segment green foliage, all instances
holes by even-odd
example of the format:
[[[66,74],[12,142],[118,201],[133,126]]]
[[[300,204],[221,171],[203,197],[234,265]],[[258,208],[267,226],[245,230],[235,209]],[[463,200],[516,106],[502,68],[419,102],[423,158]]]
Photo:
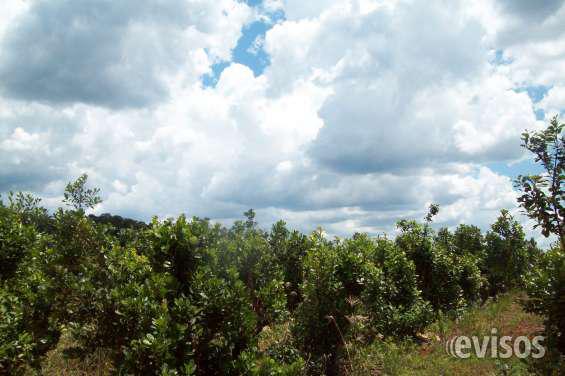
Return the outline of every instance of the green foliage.
[[[71,211],[59,209],[54,216],[54,227],[45,244],[42,254],[40,267],[52,284],[54,291],[54,308],[57,312],[54,317],[62,323],[68,322],[79,318],[92,316],[93,301],[92,293],[104,278],[104,263],[105,253],[111,246],[111,241],[101,229],[96,227],[92,222],[85,218],[82,211]]]
[[[95,223],[102,226],[106,226],[106,231],[113,237],[117,239],[122,246],[125,246],[138,240],[141,230],[147,229],[149,227],[146,223],[128,218],[124,218],[120,216],[105,213],[98,216],[91,214],[87,217]]]
[[[460,224],[454,232],[453,243],[456,252],[461,255],[464,254],[470,254],[479,257],[483,257],[485,250],[485,241],[480,229],[477,226],[471,225]]]
[[[286,346],[283,345],[276,348],[270,348],[262,354],[255,351],[248,351],[242,354],[238,360],[240,374],[256,376],[299,376],[308,374],[308,364],[297,354],[298,350],[294,348],[291,349],[291,354],[283,350],[284,354],[277,352]]]
[[[530,299],[527,306],[531,311],[545,315],[546,319],[545,325],[550,347],[555,353],[565,354],[565,282],[565,208],[564,204],[565,194],[565,124],[560,122],[557,115],[550,122],[547,128],[538,132],[527,132],[522,135],[523,147],[533,154],[536,162],[542,166],[543,172],[536,175],[518,176],[514,185],[523,192],[517,200],[525,210],[527,215],[536,221],[536,227],[540,227],[544,236],[556,235],[560,244],[545,254],[536,253],[536,247],[529,245],[528,250],[540,259],[538,267],[532,274],[528,284]]]
[[[249,218],[246,222],[236,222],[225,238],[219,242],[218,249],[221,265],[233,267],[238,272],[240,280],[244,283],[247,288],[248,295],[252,302],[253,309],[258,318],[257,327],[257,332],[264,326],[286,318],[288,313],[286,307],[287,303],[286,299],[283,268],[278,261],[276,256],[271,250],[267,233],[257,229],[254,220],[254,214],[251,210],[244,214]]]
[[[125,352],[125,359],[121,366],[123,371],[136,373],[159,373],[165,370],[174,370],[186,375],[187,370],[197,375],[221,375],[238,374],[238,358],[249,345],[253,338],[255,319],[248,300],[245,296],[245,288],[233,272],[228,280],[217,278],[205,272],[196,272],[193,281],[194,295],[177,297],[170,305],[164,299],[157,308],[149,326],[142,335],[131,341]]]
[[[246,348],[254,343],[254,336],[257,319],[253,312],[249,299],[246,295],[244,284],[239,280],[236,271],[231,270],[227,279],[213,278],[205,274],[198,274],[195,289],[197,293],[193,304],[197,310],[201,311],[199,318],[196,322],[196,334],[193,340],[196,362],[199,367],[199,373],[204,375],[213,374],[238,374],[235,361]]]
[[[397,337],[414,336],[422,331],[432,321],[432,306],[423,299],[418,286],[415,265],[402,250],[397,247],[393,242],[387,239],[378,239],[375,243],[375,249],[372,256],[375,266],[371,271],[373,278],[368,278],[370,282],[362,296],[374,329],[380,334]]]
[[[189,371],[198,374],[237,374],[235,359],[252,343],[256,320],[246,289],[235,270],[229,269],[217,276],[210,268],[214,263],[213,251],[207,247],[214,245],[214,229],[210,228],[207,222],[195,218],[190,222],[182,215],[176,221],[168,220],[162,223],[154,220],[151,228],[147,229],[139,241],[142,253],[132,248],[125,249],[118,245],[109,250],[102,249],[102,263],[90,263],[91,278],[75,290],[84,298],[89,298],[94,303],[86,304],[91,310],[88,314],[73,314],[69,319],[74,336],[86,350],[101,347],[113,349],[115,363],[122,372],[161,374],[185,374]],[[93,275],[100,270],[98,279]]]
[[[59,335],[58,329],[53,323],[51,318],[53,293],[49,279],[41,272],[39,263],[42,258],[43,240],[31,224],[24,223],[26,212],[0,207],[0,352],[0,373],[13,374],[22,374],[26,366],[38,367],[41,356],[46,353],[49,348],[57,342]]]
[[[51,223],[47,210],[40,206],[41,199],[34,196],[28,193],[24,193],[20,192],[16,193],[10,192],[8,196],[8,208],[14,213],[18,215],[22,222],[21,223],[34,225],[39,231],[49,231]],[[2,207],[2,203],[0,200],[0,207]]]
[[[320,229],[309,236],[288,229],[283,221],[275,223],[268,233],[258,227],[253,209],[244,213],[246,219],[227,228],[200,218],[153,219],[150,225],[110,215],[86,216],[84,210],[100,202],[97,189],[86,189],[86,174],[67,187],[65,202],[73,206],[72,210],[57,209],[52,215],[39,206],[39,200],[27,194],[10,195],[8,205],[0,205],[0,373],[18,374],[31,367],[38,368],[45,353],[56,345],[62,331],[70,336],[74,347],[67,349],[69,356],[83,357],[101,350],[108,356],[118,374],[199,375],[266,375],[335,374],[350,361],[349,343],[376,344],[382,339],[409,339],[421,335],[437,316],[460,311],[480,298],[488,284],[493,294],[519,285],[525,277],[543,287],[532,291],[532,309],[549,316],[548,324],[555,333],[562,333],[562,277],[556,256],[542,255],[533,242],[525,241],[522,228],[506,211],[484,237],[477,227],[461,225],[452,233],[446,227],[434,233],[430,224],[440,207],[432,205],[424,223],[406,220],[398,222],[400,233],[395,240],[358,233],[347,239],[326,239]],[[530,271],[537,258],[544,260],[538,270]],[[563,337],[555,335],[556,344]]]
[[[175,221],[169,218],[161,224],[155,217],[150,227],[143,235],[140,246],[143,254],[147,256],[156,273],[165,273],[174,279],[173,290],[183,293],[188,293],[192,279],[198,267],[202,265],[212,256],[207,253],[208,242],[214,240],[209,237],[210,230],[207,222],[195,218],[191,221],[187,220],[183,214]]]
[[[307,251],[311,246],[309,237],[297,231],[289,232],[284,221],[279,221],[272,226],[269,236],[270,246],[278,264],[282,266],[288,308],[291,312],[295,309],[302,299],[300,290],[300,286],[303,281],[302,261]]]
[[[462,256],[458,257],[458,262],[460,267],[459,272],[459,284],[463,292],[463,297],[467,303],[477,302],[485,295],[484,291],[488,285],[488,281],[486,277],[481,274],[480,266],[481,258],[478,257],[472,254],[465,254]]]
[[[439,205],[437,204],[432,203],[429,207],[428,212],[425,217],[425,221],[428,223],[431,223],[433,219],[433,217],[437,215],[439,212]]]
[[[74,182],[68,183],[65,189],[63,202],[68,205],[73,207],[76,210],[83,210],[87,208],[94,208],[98,204],[102,202],[100,197],[98,196],[100,191],[99,188],[87,188],[86,185],[88,178],[88,174],[83,174]]]
[[[504,292],[522,285],[523,278],[530,267],[529,263],[528,246],[522,226],[513,218],[507,210],[502,210],[500,215],[495,223],[491,226],[491,230],[486,235],[487,250],[485,256],[484,263],[489,283],[491,294],[495,295],[499,293]]]
[[[57,326],[50,319],[52,308],[45,280],[34,279],[29,282],[38,283],[43,283],[43,285],[22,285],[11,288],[6,285],[0,289],[0,373],[13,374],[20,374],[28,367],[37,368],[40,364],[41,357],[53,346],[57,343],[60,333]]]
[[[91,279],[88,283],[82,283],[78,291],[82,299],[91,299],[92,303],[88,304],[90,311],[86,314],[73,314],[69,319],[69,326],[74,337],[86,353],[90,352],[97,348],[106,348],[112,350],[112,354],[116,363],[121,363],[124,357],[123,349],[142,336],[149,330],[153,319],[161,313],[162,304],[166,299],[168,288],[171,284],[171,278],[159,273],[154,273],[148,260],[145,256],[138,254],[135,249],[125,249],[115,245],[112,249],[104,250],[104,263],[90,266],[92,271],[99,270],[99,278],[95,281]]]
[[[30,256],[30,250],[36,240],[37,234],[33,227],[25,224],[22,220],[20,215],[12,210],[0,206],[0,281],[4,281],[13,277],[18,267],[22,261]]]
[[[559,375],[563,373],[544,370],[540,366],[546,363],[547,355],[532,369],[528,369],[531,359],[526,361],[513,356],[508,359],[494,358],[490,356],[478,357],[472,352],[470,357],[464,360],[450,355],[445,349],[445,339],[464,334],[469,335],[476,335],[480,338],[491,335],[491,328],[504,328],[504,333],[537,336],[537,328],[542,324],[542,318],[522,311],[519,301],[525,297],[520,293],[501,295],[497,300],[490,300],[483,305],[470,308],[455,318],[444,315],[426,329],[426,341],[422,343],[406,339],[401,341],[391,338],[366,344],[354,342],[351,347],[351,360],[344,374],[361,376],[374,375],[430,376],[447,375],[467,376],[484,375]]]
[[[302,286],[302,292],[304,299],[298,307],[295,332],[301,343],[302,349],[321,361],[322,367],[327,372],[336,369],[337,356],[344,351],[343,346],[348,337],[354,334],[363,336],[367,340],[371,340],[380,335],[401,337],[415,335],[431,322],[432,314],[430,305],[422,299],[418,290],[414,265],[394,243],[385,239],[372,240],[367,235],[357,234],[350,240],[329,242],[318,233],[314,233],[311,238],[312,246],[304,260],[304,280]],[[352,325],[357,327],[352,331]]]
[[[551,234],[555,234],[559,237],[562,248],[565,252],[565,208],[563,204],[565,197],[565,144],[564,123],[560,123],[556,115],[550,122],[549,126],[542,131],[529,133],[527,132],[522,135],[523,147],[535,155],[535,161],[543,167],[544,172],[537,175],[518,176],[515,182],[516,187],[522,191],[522,195],[517,200],[526,211],[527,215],[537,221],[536,226],[541,227],[542,233],[547,237]]]
[[[532,312],[542,315],[547,318],[545,322],[548,339],[553,348],[565,355],[565,255],[557,246],[546,253],[541,255],[538,266],[532,273],[531,277],[527,281],[527,290],[530,298],[527,302],[527,308]]]
[[[275,360],[271,358],[263,358],[255,361],[256,365],[254,365],[249,374],[255,376],[295,376],[304,374],[305,364],[304,360],[298,360],[290,364],[280,364]]]
[[[396,244],[414,262],[418,283],[418,287],[422,292],[422,296],[431,303],[435,311],[456,311],[461,309],[467,304],[477,299],[483,282],[478,271],[477,259],[458,254],[454,250],[452,244],[452,235],[444,231],[434,240],[433,232],[428,225],[422,225],[414,221],[402,221],[398,222],[398,227],[401,232],[396,240]]]
[[[258,348],[255,354],[251,352],[247,354],[250,374],[265,375],[302,375],[307,373],[308,365],[302,356],[304,356],[296,346],[295,339],[292,335],[291,330],[292,322],[287,322],[266,327],[258,334]]]
[[[349,324],[346,318],[352,311],[351,305],[347,303],[348,292],[343,280],[338,275],[340,264],[339,255],[332,243],[322,237],[322,233],[316,232],[311,237],[312,248],[306,254],[303,264],[303,282],[301,287],[303,299],[296,312],[297,321],[294,330],[296,335],[299,339],[301,349],[307,353],[311,354],[317,359],[321,359],[324,364],[324,368],[329,372],[336,369],[337,354],[343,343],[343,333],[347,331]],[[355,281],[347,279],[346,283]]]
[[[34,340],[31,334],[26,330],[25,326],[24,311],[25,307],[16,296],[11,295],[3,289],[0,289],[0,372],[7,374],[24,374],[25,365],[34,363],[33,354]]]

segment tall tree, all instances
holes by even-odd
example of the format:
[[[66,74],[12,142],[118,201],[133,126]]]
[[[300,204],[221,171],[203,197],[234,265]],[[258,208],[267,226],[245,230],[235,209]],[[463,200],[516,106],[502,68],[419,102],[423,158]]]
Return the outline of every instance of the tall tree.
[[[536,175],[520,175],[515,181],[515,185],[521,192],[518,201],[529,217],[537,221],[536,227],[541,227],[542,234],[547,237],[551,234],[558,235],[562,251],[565,251],[565,208],[563,202],[565,195],[565,124],[559,122],[559,118],[556,116],[551,119],[549,126],[545,129],[537,132],[525,132],[522,136],[522,146],[534,154],[536,163],[540,164],[544,171]]]

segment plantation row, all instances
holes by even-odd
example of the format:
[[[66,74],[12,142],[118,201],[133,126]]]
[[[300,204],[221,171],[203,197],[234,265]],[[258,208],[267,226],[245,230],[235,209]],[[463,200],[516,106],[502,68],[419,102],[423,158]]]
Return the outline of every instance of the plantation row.
[[[347,338],[353,332],[369,341],[388,336],[398,337],[417,336],[441,312],[455,314],[469,305],[510,289],[524,286],[524,281],[533,278],[536,264],[550,262],[552,253],[544,255],[532,241],[527,241],[520,226],[505,210],[484,237],[476,226],[461,225],[452,233],[445,228],[435,233],[427,223],[399,221],[400,234],[394,241],[383,237],[372,239],[364,234],[355,234],[351,239],[326,239],[319,230],[309,236],[287,229],[283,221],[276,223],[269,233],[256,227],[253,211],[246,212],[246,221],[238,221],[229,229],[198,218],[154,221],[148,226],[133,222],[122,228],[103,223],[116,217],[86,217],[80,199],[73,210],[60,209],[52,216],[37,206],[38,200],[19,194],[0,208],[0,272],[2,283],[0,294],[0,364],[3,371],[13,375],[24,370],[26,365],[37,366],[43,354],[57,343],[63,327],[69,330],[85,355],[99,348],[109,349],[115,367],[124,374],[227,374],[293,375],[305,371],[316,374],[337,372]],[[289,321],[293,338],[265,349],[258,350],[258,339],[265,327]]]
[[[543,197],[536,177],[520,177],[524,193],[520,201],[532,218],[538,218],[544,232],[556,234],[562,243],[543,253],[532,240],[526,240],[522,226],[505,210],[484,235],[476,226],[461,225],[452,232],[444,228],[436,232],[429,226],[439,207],[432,205],[424,223],[406,219],[398,222],[398,236],[394,239],[356,234],[348,239],[327,239],[320,230],[308,235],[289,230],[281,220],[267,232],[258,227],[251,209],[229,229],[201,218],[154,219],[150,225],[109,215],[86,217],[85,210],[99,204],[98,190],[86,188],[86,174],[67,186],[64,201],[69,207],[51,214],[39,206],[39,200],[24,194],[11,195],[0,207],[0,373],[15,375],[38,369],[45,353],[56,346],[62,335],[70,335],[76,346],[74,355],[82,356],[103,348],[118,373],[148,375],[258,375],[339,374],[348,355],[348,341],[369,343],[387,338],[415,338],[439,316],[460,314],[462,310],[511,289],[527,289],[530,295],[527,308],[546,317],[549,352],[565,352],[565,260],[562,235],[563,201],[563,125],[547,129],[561,138],[558,158],[557,187]],[[277,341],[265,340],[266,334],[283,325],[288,328],[288,335]],[[535,135],[525,143],[537,140]]]

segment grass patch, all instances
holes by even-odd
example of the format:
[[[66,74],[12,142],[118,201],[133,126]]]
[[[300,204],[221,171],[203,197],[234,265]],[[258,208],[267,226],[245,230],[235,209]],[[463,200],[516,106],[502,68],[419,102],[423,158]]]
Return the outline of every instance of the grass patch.
[[[430,326],[422,336],[425,340],[421,345],[412,341],[380,341],[364,347],[350,346],[355,350],[349,374],[354,375],[467,375],[530,375],[531,364],[514,356],[508,359],[490,358],[490,351],[484,359],[476,357],[473,352],[469,359],[460,359],[447,354],[444,345],[446,340],[459,335],[484,337],[491,335],[491,328],[497,328],[499,336],[507,335],[513,338],[524,335],[530,337],[540,334],[543,329],[543,318],[525,312],[519,302],[525,297],[520,293],[513,293],[502,296],[497,301],[490,301],[481,307],[474,307],[467,311],[459,319],[442,318]]]
[[[113,374],[113,367],[105,350],[99,349],[82,359],[72,356],[72,352],[76,348],[76,344],[71,337],[68,332],[64,331],[56,348],[50,351],[47,355],[42,365],[41,375],[48,376],[105,376]]]

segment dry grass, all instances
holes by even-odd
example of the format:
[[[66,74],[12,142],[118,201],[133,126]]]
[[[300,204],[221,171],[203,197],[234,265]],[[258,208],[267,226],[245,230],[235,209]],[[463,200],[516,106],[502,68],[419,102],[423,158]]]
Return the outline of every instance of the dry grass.
[[[83,359],[74,358],[67,356],[67,350],[72,349],[75,345],[68,333],[64,332],[59,342],[57,347],[48,353],[45,360],[42,364],[41,374],[47,376],[101,376],[112,375],[113,367],[109,360],[105,351],[101,349]]]

